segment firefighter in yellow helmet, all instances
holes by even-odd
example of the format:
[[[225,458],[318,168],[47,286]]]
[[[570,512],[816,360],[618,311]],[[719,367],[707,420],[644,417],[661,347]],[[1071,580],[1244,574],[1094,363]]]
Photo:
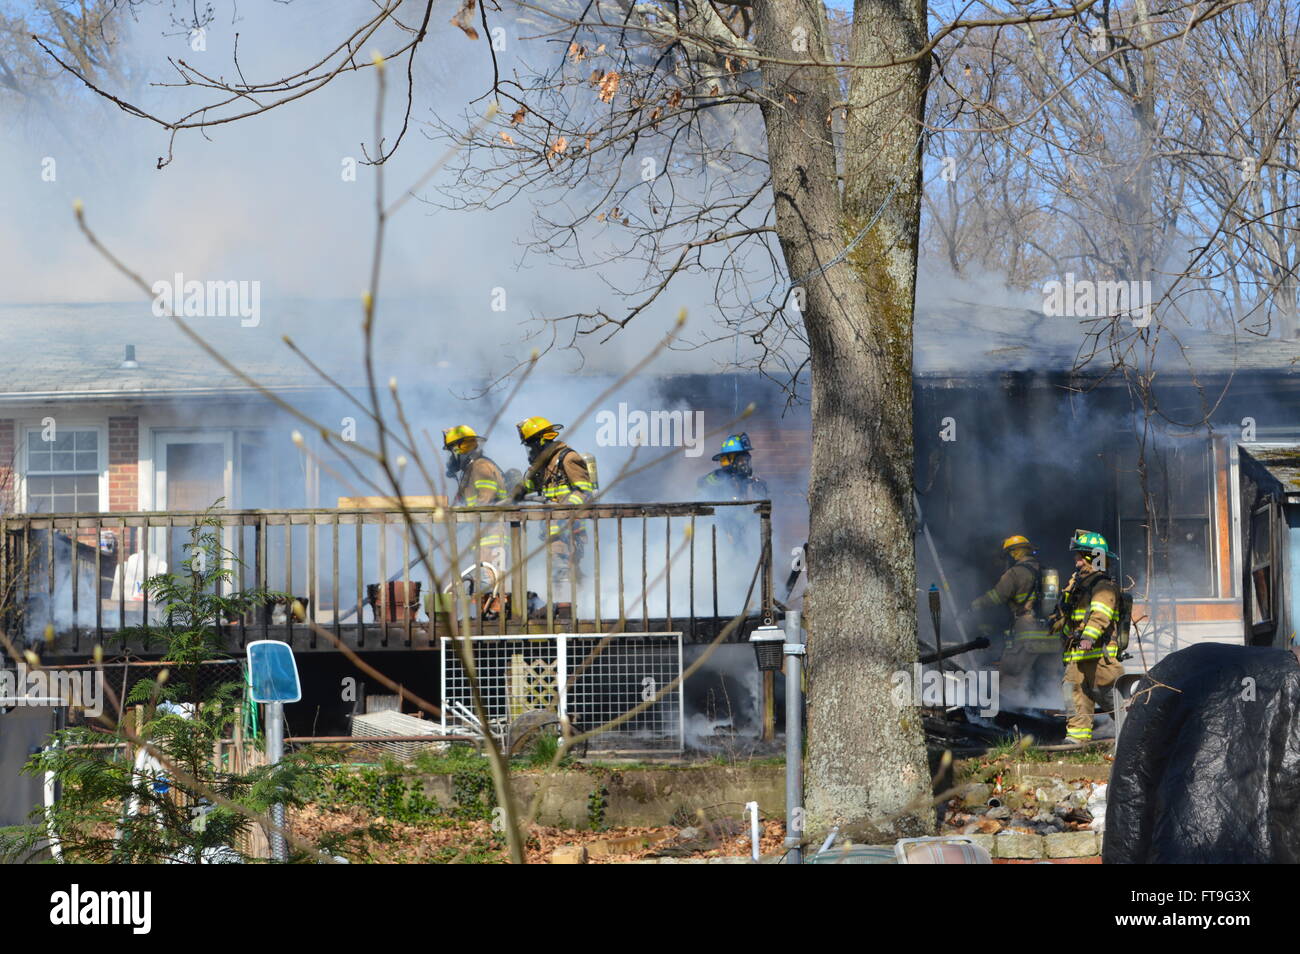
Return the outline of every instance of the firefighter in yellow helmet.
[[[1060,678],[1059,641],[1049,633],[1042,617],[1042,570],[1031,542],[1024,535],[1013,535],[1003,541],[1002,550],[1008,565],[993,587],[971,603],[971,615],[982,613],[996,607],[1005,607],[1010,616],[1006,646],[999,666],[1001,690],[1007,702],[1051,708],[1056,705],[1055,693]],[[1044,698],[1048,692],[1053,698]]]
[[[543,417],[530,417],[516,424],[520,441],[527,448],[529,468],[513,495],[516,501],[533,494],[549,504],[583,504],[592,499],[595,486],[584,456],[559,439],[557,434],[564,428]],[[578,567],[585,547],[586,533],[583,523],[573,519],[571,514],[562,512],[550,523],[548,544],[552,563],[551,583],[553,587],[552,600],[557,601],[566,596],[569,583],[579,580]]]
[[[1057,616],[1053,618],[1052,631],[1060,633],[1065,645],[1063,656],[1065,667],[1064,685],[1070,713],[1067,723],[1067,739],[1079,743],[1091,741],[1095,708],[1094,696],[1108,690],[1124,673],[1124,666],[1118,659],[1120,648],[1115,637],[1120,614],[1121,596],[1119,586],[1107,571],[1107,559],[1113,556],[1104,537],[1095,531],[1075,530],[1070,546],[1076,569],[1063,593]]]
[[[472,507],[500,505],[506,502],[505,478],[497,464],[483,453],[482,444],[486,441],[467,425],[457,425],[443,431],[444,448],[448,453],[446,476],[459,482],[451,505],[458,507]],[[505,525],[499,521],[484,522],[478,529],[480,534],[476,541],[479,562],[491,564],[500,574],[505,572]]]

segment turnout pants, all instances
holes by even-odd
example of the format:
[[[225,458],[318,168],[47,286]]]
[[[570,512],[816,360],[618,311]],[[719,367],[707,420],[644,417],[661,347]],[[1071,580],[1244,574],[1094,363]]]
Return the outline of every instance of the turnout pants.
[[[1070,715],[1067,722],[1067,735],[1070,741],[1090,741],[1092,737],[1095,704],[1084,688],[1107,689],[1125,672],[1122,664],[1106,655],[1101,658],[1086,659],[1066,663],[1063,686],[1069,705]]]
[[[1008,704],[1054,710],[1061,704],[1059,694],[1062,670],[1059,642],[1054,639],[1050,652],[1041,652],[1031,641],[1019,640],[1008,647],[999,665],[1000,691]]]

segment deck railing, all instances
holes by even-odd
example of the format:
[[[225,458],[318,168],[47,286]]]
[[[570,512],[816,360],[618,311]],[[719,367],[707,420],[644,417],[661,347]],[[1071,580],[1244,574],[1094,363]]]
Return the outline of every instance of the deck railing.
[[[158,573],[178,570],[191,529],[208,515],[220,524],[223,543],[232,555],[235,590],[262,589],[285,595],[223,624],[233,647],[258,638],[280,638],[301,650],[435,648],[442,636],[611,631],[682,632],[687,642],[711,639],[737,614],[754,624],[773,618],[771,502],[740,503],[606,504],[537,507],[242,510],[5,515],[1,520],[0,579],[7,631],[43,645],[51,654],[85,655],[123,630],[161,622],[162,611],[143,582]],[[552,550],[544,544],[552,530],[569,531],[580,524],[586,540],[578,571],[555,589]],[[479,569],[477,539],[495,528],[506,530],[496,613],[481,600],[493,573]],[[470,596],[454,584],[466,570],[480,590]],[[743,639],[749,625],[731,635]]]

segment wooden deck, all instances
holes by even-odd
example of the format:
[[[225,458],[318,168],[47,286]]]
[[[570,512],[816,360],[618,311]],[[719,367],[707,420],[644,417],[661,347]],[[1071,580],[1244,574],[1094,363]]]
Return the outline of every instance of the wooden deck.
[[[338,643],[360,651],[435,650],[441,637],[453,635],[539,635],[562,632],[681,632],[687,642],[710,641],[738,615],[745,621],[728,638],[736,642],[774,615],[770,501],[742,503],[606,504],[537,507],[336,509],[215,511],[235,569],[234,590],[260,589],[296,596],[296,618],[284,603],[262,607],[222,627],[232,651],[255,639],[280,639],[305,652],[336,652]],[[86,658],[100,645],[106,653],[148,652],[139,640],[122,641],[120,631],[160,620],[160,609],[140,584],[140,578],[179,566],[181,547],[202,511],[9,515],[0,519],[0,582],[6,630],[49,657]],[[444,592],[477,556],[469,541],[496,526],[506,529],[501,593],[529,595],[495,618],[481,618],[471,600],[449,596],[432,602],[430,592]],[[569,529],[580,520],[586,536],[582,579],[552,592],[551,555],[542,542],[557,527]],[[440,610],[455,607],[456,623]]]

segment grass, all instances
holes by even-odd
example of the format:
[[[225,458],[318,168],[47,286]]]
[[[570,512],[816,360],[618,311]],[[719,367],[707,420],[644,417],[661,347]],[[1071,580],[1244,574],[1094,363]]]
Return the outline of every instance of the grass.
[[[1110,763],[1107,747],[1094,745],[1090,747],[1063,751],[1046,751],[1034,745],[1032,737],[1009,737],[988,749],[984,755],[962,761],[956,773],[957,780],[964,782],[979,779],[1017,763],[1030,764],[1063,763],[1077,765],[1104,765]]]
[[[1101,764],[1109,761],[1105,757],[1103,744],[1076,749],[1053,751],[1047,751],[1034,745],[1032,736],[1008,737],[996,745],[989,748],[981,760],[986,761],[1014,761],[1028,763],[1062,762],[1084,764]]]
[[[471,766],[484,763],[485,759],[474,745],[459,743],[454,743],[444,752],[428,749],[419,752],[404,769],[422,774],[454,774]]]

